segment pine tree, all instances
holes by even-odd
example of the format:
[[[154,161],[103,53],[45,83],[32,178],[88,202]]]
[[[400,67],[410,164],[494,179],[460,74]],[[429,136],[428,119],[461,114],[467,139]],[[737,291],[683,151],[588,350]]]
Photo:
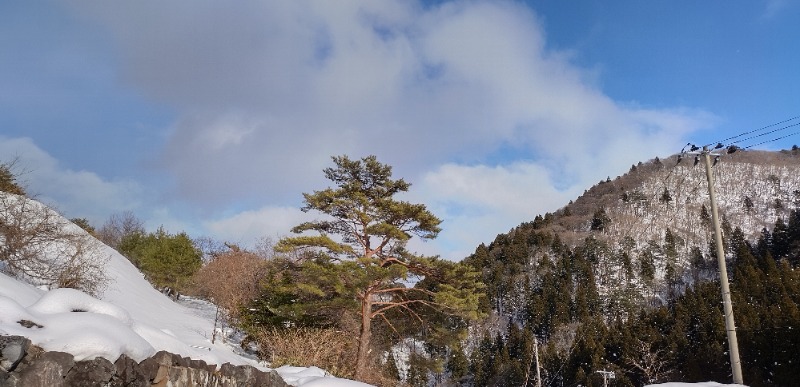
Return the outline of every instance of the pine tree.
[[[119,245],[118,250],[136,265],[156,287],[172,291],[180,291],[186,285],[189,280],[202,266],[202,253],[195,247],[193,242],[186,233],[170,234],[161,227],[156,232],[146,234],[138,233],[130,234],[123,238]]]
[[[593,231],[605,231],[611,221],[604,208],[599,208],[594,214],[591,222],[590,229]]]
[[[659,199],[659,201],[663,204],[668,204],[672,201],[672,197],[667,187],[664,187],[664,189]]]
[[[745,196],[743,200],[743,207],[745,208],[745,212],[749,214],[753,212],[754,204],[752,200],[749,196]]]
[[[319,274],[324,278],[331,278],[332,287],[341,297],[344,306],[348,297],[358,305],[350,311],[359,315],[358,351],[354,378],[362,380],[368,368],[374,318],[385,318],[388,325],[393,326],[388,318],[392,313],[409,314],[421,317],[433,312],[446,313],[462,319],[474,319],[481,316],[480,306],[483,286],[479,279],[479,274],[467,265],[413,254],[405,249],[407,241],[414,236],[425,240],[435,238],[440,231],[439,225],[441,221],[421,204],[413,204],[395,199],[396,194],[408,191],[410,184],[401,179],[392,179],[391,167],[377,161],[375,155],[352,161],[346,156],[332,157],[335,166],[324,170],[325,177],[336,187],[304,194],[304,212],[314,211],[330,216],[329,220],[306,222],[291,229],[295,233],[316,232],[318,235],[302,235],[281,239],[275,250],[297,254],[303,262],[298,266],[304,270],[314,270],[311,261],[323,268]],[[414,275],[423,279],[424,286],[406,287],[403,282]],[[325,298],[328,293],[320,288],[318,298]],[[298,284],[314,289],[314,282]],[[340,282],[336,283],[329,273],[336,273]],[[340,242],[329,235],[338,235]]]
[[[706,227],[710,227],[711,225],[711,216],[705,204],[701,205],[700,215],[701,223]]]
[[[651,249],[646,249],[640,253],[638,261],[639,276],[648,288],[650,288],[651,294],[651,302],[654,302],[655,296],[655,275],[656,271],[655,260],[655,256]]]
[[[460,344],[453,347],[450,352],[448,358],[446,365],[446,369],[450,375],[450,379],[457,383],[463,380],[469,374],[469,361],[465,354],[461,345]]]
[[[397,366],[397,362],[394,356],[393,351],[389,351],[389,354],[386,361],[386,370],[385,372],[387,376],[393,380],[400,381],[401,379],[399,370]]]
[[[771,253],[777,260],[788,256],[790,245],[790,235],[788,227],[782,218],[778,218],[773,228],[772,233]]]
[[[0,163],[0,191],[23,196],[26,195],[25,191],[17,180],[17,175],[14,171],[14,166],[17,162],[15,161]]]

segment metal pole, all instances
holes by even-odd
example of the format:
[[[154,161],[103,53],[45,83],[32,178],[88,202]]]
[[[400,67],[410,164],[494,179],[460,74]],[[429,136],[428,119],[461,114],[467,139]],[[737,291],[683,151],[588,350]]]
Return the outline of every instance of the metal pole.
[[[602,374],[604,383],[604,387],[608,387],[608,379],[614,379],[615,377],[614,372],[612,371],[601,370],[599,371],[595,371]]]
[[[720,227],[716,202],[710,155],[706,147],[703,147],[703,154],[705,159],[706,171],[712,215],[712,220],[715,232],[716,249],[722,293],[728,344],[733,377],[733,382],[737,384],[743,384],[743,380],[733,313],[724,252],[723,243]]]
[[[541,387],[541,382],[540,367],[538,351],[538,340],[536,336],[534,334],[534,344],[535,352],[534,350],[536,365],[536,381],[537,379],[536,385],[537,387]]]

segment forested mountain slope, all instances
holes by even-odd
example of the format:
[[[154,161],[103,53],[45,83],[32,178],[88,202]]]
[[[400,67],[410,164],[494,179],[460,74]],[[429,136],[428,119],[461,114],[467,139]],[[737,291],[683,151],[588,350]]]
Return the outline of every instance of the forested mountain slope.
[[[482,341],[474,343],[473,366],[477,386],[531,380],[532,334],[542,342],[544,378],[550,385],[603,385],[597,370],[610,369],[618,371],[617,385],[636,385],[667,380],[701,381],[715,379],[725,382],[730,372],[722,313],[705,165],[686,157],[679,163],[677,155],[634,165],[625,175],[598,183],[565,207],[518,226],[486,246],[482,244],[466,261],[483,270],[483,278],[488,286],[496,323],[483,331]],[[796,270],[800,248],[800,218],[796,210],[800,201],[800,156],[796,147],[790,151],[770,152],[758,151],[738,152],[723,157],[712,167],[735,305],[742,315],[737,322],[747,342],[740,344],[748,385],[783,385],[797,376],[800,356],[784,344],[800,341],[792,326],[800,329],[800,277]],[[785,335],[781,346],[767,338],[777,332]],[[476,359],[492,358],[491,366]]]

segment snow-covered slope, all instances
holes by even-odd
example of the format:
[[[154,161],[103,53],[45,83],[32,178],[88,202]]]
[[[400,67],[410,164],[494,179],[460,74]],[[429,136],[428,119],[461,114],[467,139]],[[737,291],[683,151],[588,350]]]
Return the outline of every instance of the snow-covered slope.
[[[213,320],[203,317],[201,313],[178,304],[153,288],[130,262],[116,251],[98,242],[99,254],[106,256],[105,271],[110,280],[107,288],[99,299],[73,289],[43,290],[0,273],[0,334],[26,336],[35,344],[47,350],[71,353],[78,360],[103,357],[113,361],[123,353],[138,361],[150,356],[161,350],[219,365],[227,362],[236,365],[249,364],[265,370],[263,365],[237,354],[232,348],[218,340],[213,345],[210,340],[214,327]],[[276,369],[288,383],[299,386],[367,386],[362,383],[333,378],[317,367],[283,367]],[[78,232],[84,232],[73,225],[67,224]]]

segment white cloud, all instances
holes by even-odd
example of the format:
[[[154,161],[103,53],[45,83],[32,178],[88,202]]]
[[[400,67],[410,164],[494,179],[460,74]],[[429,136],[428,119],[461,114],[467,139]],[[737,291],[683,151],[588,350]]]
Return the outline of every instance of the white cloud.
[[[410,245],[412,249],[429,254],[439,254],[450,259],[460,259],[471,253],[478,244],[491,242],[498,233],[505,232],[523,222],[531,220],[537,215],[552,211],[564,205],[569,200],[575,197],[576,191],[556,191],[548,170],[539,165],[528,162],[518,162],[507,166],[486,167],[482,165],[470,166],[446,164],[426,174],[422,182],[414,186],[413,200],[425,203],[432,212],[444,220],[439,238],[433,242],[424,244],[414,243]]]
[[[783,11],[792,4],[787,0],[766,0],[764,10],[760,17],[761,20],[764,21],[770,19],[774,17]]]
[[[490,213],[511,214],[524,214],[523,216],[534,216],[538,213],[562,202],[564,194],[554,189],[548,171],[539,165],[531,163],[519,162],[506,166],[487,167],[482,165],[474,166],[465,166],[453,164],[446,164],[427,174],[423,180],[421,189],[425,192],[428,200],[446,208],[450,206],[471,208],[475,215]]]
[[[11,159],[0,160],[0,162],[9,162],[14,158],[18,158],[17,166],[22,184],[26,186],[27,193],[40,201],[53,205],[68,217],[86,218],[94,224],[101,224],[111,213],[136,209],[142,204],[143,190],[135,181],[122,179],[109,181],[89,171],[75,171],[60,165],[58,161],[39,147],[29,138],[9,138],[0,136],[0,153]]]
[[[649,108],[616,102],[597,89],[594,71],[571,64],[567,53],[547,49],[546,36],[535,12],[521,3],[499,1],[454,1],[430,7],[414,1],[295,1],[279,2],[243,1],[232,7],[211,2],[146,0],[122,4],[73,2],[73,9],[112,32],[120,48],[124,79],[147,96],[169,105],[179,113],[158,163],[175,175],[177,195],[206,207],[241,208],[242,201],[260,209],[209,222],[206,226],[230,238],[285,231],[292,225],[282,219],[293,218],[283,207],[299,201],[301,193],[325,187],[321,170],[330,165],[330,155],[346,154],[357,157],[374,154],[411,182],[423,180],[427,196],[421,195],[422,202],[442,209],[448,231],[446,244],[464,243],[471,250],[479,232],[485,237],[506,231],[510,224],[556,208],[598,180],[624,172],[632,163],[677,151],[688,133],[709,126],[713,119],[701,111]],[[502,154],[511,147],[522,163]],[[492,158],[492,168],[481,164]]]
[[[316,215],[301,212],[299,208],[279,207],[266,207],[255,210],[244,211],[234,215],[204,222],[204,227],[217,239],[247,246],[252,246],[262,238],[270,238],[276,240],[282,237],[289,236],[291,228],[303,222],[314,220]]]

